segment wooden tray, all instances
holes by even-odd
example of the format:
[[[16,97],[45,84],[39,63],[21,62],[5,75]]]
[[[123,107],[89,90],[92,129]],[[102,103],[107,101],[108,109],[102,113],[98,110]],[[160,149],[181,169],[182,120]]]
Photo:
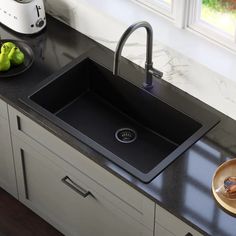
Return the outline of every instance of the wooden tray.
[[[231,198],[227,197],[227,194],[224,194],[224,186],[223,188],[225,178],[229,177],[230,176],[236,176],[236,158],[225,162],[217,168],[217,169],[214,174],[212,181],[212,191],[215,198],[218,203],[224,208],[230,212],[234,214],[236,214],[236,198]]]

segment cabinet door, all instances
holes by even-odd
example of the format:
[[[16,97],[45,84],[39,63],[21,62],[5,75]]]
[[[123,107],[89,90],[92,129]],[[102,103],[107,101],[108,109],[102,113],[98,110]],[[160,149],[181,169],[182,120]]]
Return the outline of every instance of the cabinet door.
[[[155,227],[155,236],[175,236],[175,235],[171,233],[164,228],[158,224],[156,222]]]
[[[15,175],[14,163],[11,144],[11,140],[9,128],[9,123],[7,118],[7,114],[4,112],[4,116],[1,112],[0,121],[0,186],[15,197],[17,197],[17,191]],[[5,108],[8,106],[1,101],[0,100],[1,106],[0,108],[6,107]],[[0,109],[0,112],[4,111],[3,110],[4,109]]]
[[[97,164],[92,160],[78,151],[44,128],[12,107],[9,106],[9,114],[11,133],[24,142],[28,143],[32,143],[32,140],[36,140],[38,147],[42,146],[47,149],[66,162],[98,183],[114,195],[118,196],[120,203],[124,202],[130,206],[127,211],[130,209],[136,220],[143,224],[151,230],[153,230],[154,226],[155,203],[117,177]],[[39,147],[39,152],[43,153],[45,151],[40,151]],[[61,167],[65,167],[63,163]],[[135,208],[135,212],[131,210]]]
[[[191,227],[187,224],[182,221],[158,205],[156,205],[156,224],[155,222],[156,228],[156,235],[154,236],[162,236],[162,234],[168,236],[203,236],[203,235]]]
[[[14,154],[16,165],[16,169],[18,181],[19,195],[21,201],[57,228],[66,235],[81,236],[89,236],[93,235],[100,236],[149,236],[154,235],[152,231],[136,221],[131,211],[137,211],[123,202],[122,204],[119,198],[115,196],[84,174],[65,163],[64,168],[61,168],[61,164],[58,165],[59,162],[64,161],[46,149],[41,148],[40,152],[33,146],[38,144],[30,145],[23,142],[15,137],[13,137]]]

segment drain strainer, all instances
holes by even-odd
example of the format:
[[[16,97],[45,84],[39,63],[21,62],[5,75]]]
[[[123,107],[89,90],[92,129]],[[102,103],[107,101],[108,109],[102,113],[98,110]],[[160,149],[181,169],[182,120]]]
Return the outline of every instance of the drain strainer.
[[[120,142],[125,143],[131,143],[135,141],[137,137],[137,134],[135,130],[128,128],[122,128],[118,130],[117,130],[115,134],[116,139]]]

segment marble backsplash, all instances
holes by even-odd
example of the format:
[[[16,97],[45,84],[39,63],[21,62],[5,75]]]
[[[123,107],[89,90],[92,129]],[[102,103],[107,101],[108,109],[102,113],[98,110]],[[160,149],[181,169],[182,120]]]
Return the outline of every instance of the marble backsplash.
[[[200,64],[175,51],[161,43],[155,41],[153,47],[153,59],[154,67],[158,69],[164,73],[163,79],[214,108],[228,116],[236,120],[236,83],[212,71]],[[46,8],[48,13],[98,42],[114,51],[118,41],[121,35],[127,27],[127,26],[103,13],[96,10],[96,8],[90,5],[84,0],[45,0]],[[133,34],[127,42],[122,54],[124,56],[140,66],[144,66],[145,62],[145,31],[139,31]],[[236,151],[235,143],[226,143],[222,146],[232,146],[232,151]],[[222,140],[214,141],[222,142],[224,135],[222,132]],[[225,134],[228,132],[225,129]]]

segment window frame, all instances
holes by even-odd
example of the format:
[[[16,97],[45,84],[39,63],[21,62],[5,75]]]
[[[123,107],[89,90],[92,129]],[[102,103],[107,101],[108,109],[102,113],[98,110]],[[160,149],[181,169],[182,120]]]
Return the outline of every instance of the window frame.
[[[215,27],[200,19],[200,8],[201,4],[200,1],[202,0],[190,0],[192,1],[187,0],[189,1],[188,16],[187,26],[186,28],[199,34],[207,38],[224,47],[231,50],[236,51],[235,36],[231,36],[228,34]]]
[[[131,0],[142,6],[149,9],[162,16],[163,16],[168,20],[172,22],[177,27],[183,29],[188,30],[214,43],[231,51],[236,52],[236,31],[233,36],[228,34],[200,19],[201,8],[201,4],[202,0],[172,0],[171,7],[171,11],[166,11],[161,4],[156,3],[154,4],[151,2],[154,0]]]
[[[173,20],[173,7],[172,3],[170,8],[169,9],[167,5],[169,5],[161,1],[158,3],[159,2],[154,3],[153,1],[155,0],[132,0],[142,6],[159,14],[165,17],[169,18],[169,20]],[[176,0],[172,0],[172,2],[174,1]],[[160,0],[156,0],[158,1]]]

